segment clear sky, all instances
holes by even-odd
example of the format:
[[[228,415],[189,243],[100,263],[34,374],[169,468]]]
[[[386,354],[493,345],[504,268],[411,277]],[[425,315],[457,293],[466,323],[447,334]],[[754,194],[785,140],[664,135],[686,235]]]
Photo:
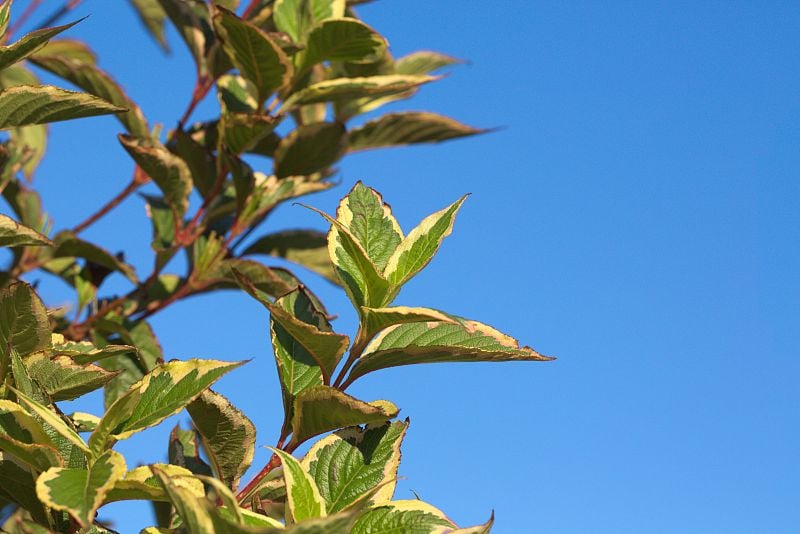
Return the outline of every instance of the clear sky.
[[[412,366],[369,376],[352,388],[356,396],[393,399],[413,421],[403,449],[398,498],[413,498],[412,489],[463,525],[483,522],[494,508],[497,533],[790,533],[800,525],[799,412],[800,244],[800,3],[776,1],[635,2],[383,0],[362,8],[362,16],[388,37],[396,55],[427,47],[469,60],[401,108],[434,110],[480,127],[502,127],[494,133],[438,146],[395,149],[351,156],[341,164],[341,186],[308,201],[331,213],[338,198],[359,178],[383,192],[405,229],[467,192],[473,192],[436,261],[400,295],[400,304],[431,306],[494,325],[558,360],[551,363]],[[259,426],[258,445],[273,445],[281,420],[280,396],[268,339],[266,311],[241,293],[229,292],[177,304],[152,320],[168,357],[253,358],[217,385]],[[192,66],[180,40],[171,32],[174,55],[162,57],[123,0],[86,0],[74,17],[93,14],[69,33],[89,41],[150,119],[172,127],[192,88]],[[36,180],[57,229],[70,227],[128,183],[132,164],[115,139],[120,126],[109,117],[52,126],[51,149]],[[124,244],[140,274],[150,272],[149,227],[141,200],[134,198],[85,235],[114,250]],[[131,464],[162,461],[169,428],[185,414],[120,446]],[[302,270],[300,274],[339,317],[334,326],[351,334],[355,320],[343,292]],[[124,533],[147,524],[146,508],[119,504],[108,508]],[[301,208],[283,207],[271,227],[322,227],[320,219]],[[41,286],[50,303],[62,302],[69,295],[52,281]],[[258,449],[256,465],[267,461],[269,451]],[[194,118],[210,117],[212,105],[205,105]]]

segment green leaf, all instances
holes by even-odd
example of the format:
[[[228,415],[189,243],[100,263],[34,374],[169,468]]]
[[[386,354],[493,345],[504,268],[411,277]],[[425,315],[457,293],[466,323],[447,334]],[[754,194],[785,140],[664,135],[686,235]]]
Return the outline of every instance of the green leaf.
[[[262,254],[286,259],[309,269],[321,275],[334,283],[340,283],[331,263],[327,248],[327,234],[315,230],[301,229],[295,229],[269,234],[260,238],[254,242],[243,251],[241,255],[249,255]]]
[[[358,241],[379,272],[383,271],[389,259],[403,239],[403,233],[388,204],[384,202],[380,194],[373,189],[365,186],[359,181],[347,195],[341,200],[336,213],[337,219],[347,228]]]
[[[51,356],[40,353],[27,357],[24,363],[28,369],[30,377],[40,385],[54,401],[71,400],[102,387],[119,373],[109,372],[98,366],[91,364],[78,365],[70,358],[66,356]]]
[[[370,372],[391,367],[423,363],[495,361],[547,361],[553,359],[540,354],[529,347],[520,347],[517,341],[482,323],[459,319],[456,324],[433,322],[402,324],[386,329],[370,343],[362,357],[354,365],[346,383],[349,384],[359,377]]]
[[[47,125],[30,125],[17,128],[11,129],[9,133],[9,144],[19,148],[24,155],[25,161],[22,165],[22,170],[25,177],[31,178],[42,159],[45,153],[47,145]]]
[[[52,246],[53,242],[44,235],[16,221],[5,215],[0,214],[0,246],[12,247],[27,246]]]
[[[50,347],[51,343],[51,333],[50,324],[45,306],[30,286],[23,282],[16,282],[0,290],[0,378],[5,377],[10,363],[12,349],[23,356]]]
[[[279,449],[271,448],[272,451],[280,457],[287,489],[287,500],[288,506],[286,516],[287,524],[299,523],[306,520],[327,516],[325,503],[313,479],[298,460],[289,454]]]
[[[368,403],[359,400],[337,389],[322,385],[303,390],[295,399],[294,413],[292,419],[292,444],[300,444],[310,438],[332,430],[364,424],[382,423],[396,416],[398,412],[396,407],[385,401],[379,401]]]
[[[321,102],[331,102],[369,97],[387,96],[406,92],[422,85],[436,80],[436,77],[421,75],[382,75],[376,76],[349,78],[336,78],[316,83],[294,93],[286,99],[278,112],[285,112],[306,105]]]
[[[192,479],[181,477],[173,477],[157,466],[151,466],[152,471],[158,479],[183,522],[184,527],[193,533],[212,533],[217,531],[212,513],[212,504],[203,497],[197,496],[192,489],[187,487],[187,481]]]
[[[126,471],[125,459],[118,453],[110,450],[100,456],[86,469],[52,468],[41,474],[36,483],[36,489],[39,499],[49,507],[54,509],[68,512],[81,526],[87,527],[93,522],[95,514],[107,494],[119,479],[123,477]]]
[[[468,196],[466,194],[449,206],[427,217],[403,239],[388,261],[384,271],[385,278],[394,286],[401,286],[428,264],[444,239],[451,233],[457,212]]]
[[[395,65],[395,74],[402,74],[411,75],[418,74],[428,74],[447,66],[461,62],[461,60],[437,52],[427,51],[419,51],[407,55],[396,60]]]
[[[212,475],[212,469],[202,460],[198,437],[198,433],[193,430],[185,430],[176,425],[171,432],[168,449],[168,455],[169,463],[175,465],[182,467],[188,470],[192,473],[202,475]]]
[[[6,453],[0,452],[0,496],[18,504],[28,511],[35,520],[42,524],[48,524],[49,516],[36,495],[35,480],[28,466],[22,464]]]
[[[9,128],[34,124],[41,124],[122,112],[128,109],[118,107],[90,94],[70,91],[47,85],[37,86],[28,86],[22,85],[9,88],[0,92],[0,130]]]
[[[347,144],[346,132],[344,126],[339,123],[320,122],[308,125],[301,125],[280,141],[274,153],[275,168],[274,173],[280,178],[291,176],[309,175],[323,170],[339,160],[346,150]]]
[[[181,129],[174,130],[175,144],[170,147],[172,151],[183,159],[186,163],[190,171],[194,186],[205,199],[213,189],[214,183],[216,179],[216,161],[210,150],[198,143],[189,135]]]
[[[258,105],[258,110],[271,94],[288,83],[292,75],[291,63],[279,46],[272,41],[269,36],[254,25],[237,17],[234,13],[218,7],[214,20],[215,28],[223,43],[223,47],[242,76],[252,82],[258,91]]]
[[[147,204],[147,216],[151,221],[153,238],[151,242],[151,246],[156,252],[165,253],[173,249],[176,233],[175,219],[172,210],[163,197],[147,195],[142,195]]]
[[[58,334],[53,334],[52,339],[52,356],[68,356],[77,364],[81,365],[94,362],[122,354],[136,354],[136,348],[128,345],[106,345],[102,347],[98,347],[87,341],[76,342],[72,341],[66,341],[62,335]]]
[[[169,51],[169,46],[166,40],[165,27],[166,14],[160,4],[158,0],[129,0],[131,4],[135,9],[142,23],[164,51]]]
[[[180,411],[223,375],[244,362],[228,362],[192,359],[185,361],[174,361],[158,366],[109,407],[97,428],[91,435],[89,442],[93,454],[98,455],[107,447],[140,431],[159,423],[168,417]]]
[[[348,336],[332,332],[330,324],[324,314],[317,308],[304,287],[300,287],[272,302],[243,276],[236,277],[245,290],[270,310],[273,340],[276,356],[282,355],[278,362],[279,368],[283,367],[284,387],[293,394],[299,393],[291,384],[291,378],[295,373],[294,362],[308,361],[309,355],[321,371],[323,383],[329,384],[332,374],[349,345]]]
[[[25,406],[32,414],[38,417],[69,442],[85,453],[89,453],[89,448],[80,436],[57,415],[54,411],[22,393],[14,388],[10,388],[18,398],[19,402]]]
[[[379,307],[385,305],[391,288],[386,280],[371,260],[358,240],[343,223],[316,209],[308,207],[323,216],[331,225],[328,237],[328,247],[330,258],[348,296],[359,311],[362,306]]]
[[[423,143],[436,143],[448,140],[483,133],[487,131],[465,125],[453,119],[432,113],[422,112],[403,112],[388,114],[370,121],[359,127],[353,129],[349,132],[348,141],[350,151]]]
[[[327,505],[327,513],[334,513],[342,510],[362,497],[365,492],[380,487],[377,494],[372,497],[372,501],[379,503],[392,499],[400,458],[400,446],[408,426],[408,421],[361,428],[354,427],[341,430],[314,444],[302,461],[304,468],[313,478]]]
[[[307,45],[301,56],[302,70],[310,69],[313,65],[326,61],[360,62],[367,63],[375,61],[386,51],[387,42],[373,29],[359,20],[350,18],[325,20],[311,30],[308,36]]]
[[[375,308],[370,308],[362,307],[362,327],[364,330],[364,339],[369,340],[380,331],[391,326],[400,324],[436,321],[434,322],[456,323],[455,319],[439,311],[428,308],[397,306],[399,307]]]
[[[209,284],[208,289],[241,289],[233,273],[234,269],[244,275],[257,288],[270,296],[275,297],[285,294],[298,287],[299,281],[289,271],[279,268],[271,268],[252,260],[229,259],[222,261],[214,277],[210,276],[203,282]]]
[[[13,0],[8,0],[3,2],[0,6],[0,37],[4,37],[8,27],[11,7]]]
[[[136,136],[145,137],[149,136],[149,127],[141,110],[126,94],[119,84],[106,73],[93,64],[83,62],[73,58],[55,55],[43,55],[46,54],[54,54],[55,50],[45,50],[29,58],[33,64],[73,84],[79,88],[114,105],[129,110],[125,113],[116,114],[117,119],[124,125],[128,132]]]
[[[275,24],[279,30],[289,35],[295,43],[305,43],[305,36],[312,27],[326,19],[342,17],[345,13],[345,0],[276,0],[273,10],[273,16]]]
[[[157,142],[146,138],[138,138],[126,135],[120,135],[119,140],[140,168],[156,183],[163,193],[165,200],[171,207],[177,222],[181,221],[188,208],[188,199],[192,189],[192,183],[191,174],[187,165],[181,158],[168,151],[164,146]]]
[[[91,414],[83,412],[74,412],[68,416],[78,432],[92,432],[97,426],[99,424],[100,418]]]
[[[63,57],[83,63],[93,65],[97,64],[97,58],[95,54],[84,42],[73,39],[65,39],[63,38],[50,41],[42,48],[36,52],[37,55],[44,56],[56,56]]]
[[[388,534],[397,532],[427,534],[444,534],[452,531],[457,527],[440,510],[428,504],[418,500],[401,500],[388,503],[370,510],[358,518],[350,534]]]
[[[46,44],[49,39],[75,25],[81,21],[78,21],[65,25],[37,30],[27,34],[14,43],[8,46],[0,46],[0,71],[5,68],[24,59]]]
[[[256,430],[252,422],[225,397],[209,389],[205,391],[194,401],[186,407],[201,437],[205,451],[217,476],[230,488],[235,489],[238,485],[241,478],[252,462],[255,448]]]
[[[138,280],[134,268],[112,254],[98,246],[83,240],[69,232],[65,231],[58,234],[55,239],[56,245],[53,256],[57,258],[68,257],[74,257],[83,258],[95,264],[100,265],[110,270],[119,272],[132,282],[137,284]]]
[[[116,481],[113,487],[106,496],[103,504],[126,500],[143,500],[165,502],[169,502],[169,497],[150,466],[141,466],[126,473],[124,477]],[[205,490],[202,482],[192,476],[192,472],[185,468],[169,464],[154,464],[155,467],[173,479],[180,477],[182,486],[198,497],[205,497]]]
[[[0,450],[4,450],[39,471],[44,471],[50,467],[63,465],[63,461],[47,433],[39,422],[19,405],[8,400],[0,400]]]
[[[216,82],[218,98],[221,106],[226,112],[235,113],[255,113],[259,111],[259,104],[257,98],[258,94],[254,85],[242,76],[226,74],[220,77]]]
[[[228,148],[230,152],[237,155],[254,150],[271,135],[277,124],[275,119],[269,115],[258,115],[246,113],[229,113],[224,115],[218,124],[221,131],[222,143]]]

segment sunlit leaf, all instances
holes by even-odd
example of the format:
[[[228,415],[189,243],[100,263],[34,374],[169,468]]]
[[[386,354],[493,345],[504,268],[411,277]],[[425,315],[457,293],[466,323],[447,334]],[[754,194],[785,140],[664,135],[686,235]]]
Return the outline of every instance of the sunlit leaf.
[[[39,422],[19,405],[8,400],[0,400],[0,450],[4,450],[39,471],[44,471],[50,467],[63,465],[63,461],[47,433]]]
[[[0,46],[0,70],[24,59],[46,44],[49,39],[75,25],[81,21],[77,21],[72,23],[56,27],[40,29],[32,32],[25,35],[17,41],[7,46]]]
[[[40,500],[51,508],[68,512],[81,526],[88,526],[93,522],[95,514],[107,494],[119,479],[125,475],[126,469],[124,458],[117,452],[110,450],[100,456],[86,469],[52,468],[41,474],[37,480],[36,485],[37,494]]]
[[[427,322],[432,321],[450,323],[456,323],[455,319],[437,310],[428,308],[397,306],[398,307],[374,308],[370,308],[362,307],[362,325],[365,339],[370,339],[380,331],[394,325],[409,323]]]
[[[388,114],[349,131],[348,140],[349,149],[353,151],[421,143],[435,143],[482,133],[486,131],[465,125],[453,119],[431,113],[421,112],[402,112]]]
[[[457,526],[438,509],[419,500],[401,500],[388,503],[370,510],[358,518],[350,534],[387,534],[397,532],[423,532],[431,534],[445,534],[454,530]]]
[[[0,214],[0,246],[12,247],[25,246],[52,246],[53,242],[48,238],[40,233],[16,221],[5,215]]]
[[[428,74],[447,66],[461,62],[460,60],[437,52],[429,51],[418,51],[399,58],[395,62],[395,74]]]
[[[314,480],[299,461],[289,454],[279,449],[270,449],[280,457],[287,489],[287,523],[299,523],[306,520],[326,516],[325,502],[319,492]]]
[[[325,20],[313,28],[308,35],[306,48],[301,55],[302,69],[307,69],[316,64],[325,61],[370,62],[374,61],[382,55],[386,48],[386,41],[373,29],[357,19],[344,18]]]
[[[51,396],[54,401],[70,400],[100,388],[116,376],[116,373],[109,372],[98,366],[91,364],[78,365],[69,356],[51,356],[39,353],[28,357],[25,361],[30,376]]]
[[[26,355],[47,348],[51,345],[50,325],[45,306],[30,286],[23,282],[16,282],[0,290],[0,376],[4,376],[10,363],[11,351],[15,350],[19,355]]]
[[[114,484],[113,488],[109,491],[104,500],[104,504],[112,502],[127,500],[143,500],[169,502],[169,498],[158,479],[149,466],[141,466],[128,472]],[[182,477],[183,486],[190,492],[199,497],[203,497],[205,493],[204,487],[201,481],[191,476],[192,472],[185,468],[169,464],[155,464],[153,465],[171,478]]]
[[[438,78],[425,75],[383,75],[379,76],[352,78],[337,78],[316,83],[294,93],[284,102],[281,111],[287,111],[305,105],[321,102],[332,102],[336,101],[389,95],[402,93],[433,81]]]
[[[279,30],[286,33],[297,43],[304,43],[306,35],[311,28],[325,19],[343,17],[345,13],[345,0],[276,0],[273,9],[273,17],[276,25]]]
[[[0,130],[8,128],[33,124],[41,124],[122,112],[128,110],[114,105],[90,94],[70,91],[51,86],[26,86],[22,85],[3,90],[0,94]]]

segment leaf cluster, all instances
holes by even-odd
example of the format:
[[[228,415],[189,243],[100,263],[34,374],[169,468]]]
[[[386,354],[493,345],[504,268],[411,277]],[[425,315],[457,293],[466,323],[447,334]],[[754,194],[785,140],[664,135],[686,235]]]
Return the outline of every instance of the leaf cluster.
[[[0,245],[9,251],[10,263],[0,275],[0,501],[11,511],[3,532],[112,532],[96,516],[102,505],[123,500],[152,501],[158,524],[142,532],[357,532],[488,532],[492,523],[461,530],[436,507],[418,500],[393,500],[402,444],[409,422],[389,400],[359,400],[346,391],[358,378],[392,367],[424,363],[494,361],[544,361],[550,359],[487,325],[431,308],[392,305],[402,287],[428,264],[451,231],[465,196],[427,217],[406,234],[378,192],[358,182],[331,215],[310,207],[330,224],[328,233],[302,229],[279,230],[252,237],[280,204],[332,187],[336,163],[349,152],[415,143],[439,142],[483,131],[428,112],[393,112],[365,122],[360,117],[391,102],[409,98],[423,85],[438,79],[431,73],[456,61],[440,53],[420,52],[394,59],[383,36],[357,17],[353,3],[342,0],[254,0],[244,7],[234,0],[130,0],[146,28],[166,51],[165,25],[173,25],[194,59],[197,81],[186,109],[172,131],[149,125],[143,110],[132,101],[84,43],[57,37],[76,23],[37,29],[0,48],[0,129],[8,132],[0,147],[0,190],[13,215],[0,215]],[[243,290],[267,308],[271,343],[281,387],[284,419],[270,461],[244,484],[258,441],[253,423],[212,385],[244,363],[204,359],[166,360],[148,318],[185,297],[219,289]],[[47,123],[113,113],[124,130],[118,138],[133,167],[131,180],[116,197],[76,226],[55,232],[31,183],[46,147]],[[123,256],[81,238],[81,233],[138,191],[152,224],[153,271],[141,278]],[[305,267],[345,289],[360,322],[352,336],[335,331],[325,306],[290,270],[261,263],[260,256],[283,258]],[[168,462],[130,468],[115,444],[186,409],[192,428],[174,428],[168,446]],[[73,309],[48,309],[27,281],[41,271],[55,276],[75,290]],[[63,413],[58,404],[103,389],[103,413]],[[189,125],[193,109],[212,91],[217,97],[220,113],[215,119]],[[132,286],[126,294],[103,296],[103,282],[116,274]],[[47,71],[80,91],[40,85],[35,70]],[[11,0],[0,3],[0,36],[9,42]],[[185,274],[168,272],[179,253],[188,258]],[[311,447],[301,459],[291,454],[308,441]],[[199,198],[199,209],[191,212],[191,196]],[[54,18],[70,13],[71,1]]]

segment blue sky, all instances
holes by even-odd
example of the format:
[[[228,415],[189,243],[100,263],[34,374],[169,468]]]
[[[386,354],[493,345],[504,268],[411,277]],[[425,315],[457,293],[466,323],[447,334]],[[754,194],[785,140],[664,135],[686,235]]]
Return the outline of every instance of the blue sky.
[[[471,191],[451,236],[429,268],[400,295],[399,304],[431,306],[491,324],[560,359],[552,363],[405,367],[368,377],[352,389],[360,397],[393,399],[410,419],[397,497],[413,498],[412,489],[463,525],[483,522],[494,508],[497,533],[623,533],[794,532],[799,520],[798,346],[800,327],[800,179],[800,104],[800,5],[793,2],[569,2],[445,0],[383,0],[360,10],[363,17],[389,38],[395,56],[422,48],[442,51],[469,60],[401,108],[433,110],[481,127],[502,127],[494,133],[438,146],[394,149],[351,156],[341,164],[341,186],[308,202],[328,211],[358,178],[384,193],[407,231],[426,215]],[[254,358],[218,385],[259,427],[258,445],[273,445],[280,422],[279,390],[268,341],[266,312],[242,294],[227,292],[175,305],[152,320],[168,357]],[[90,42],[100,53],[100,64],[121,81],[152,122],[174,124],[193,85],[191,62],[174,32],[170,35],[175,54],[165,58],[144,34],[126,2],[87,0],[74,15],[93,14],[69,33]],[[114,137],[120,128],[112,118],[53,125],[50,151],[36,180],[57,229],[70,227],[128,183],[132,165]],[[149,230],[141,200],[131,199],[85,236],[113,249],[125,244],[140,275],[150,271]],[[170,425],[139,435],[121,446],[131,463],[161,461]],[[352,333],[355,320],[343,292],[306,272],[298,271],[339,317],[334,327]],[[323,228],[318,217],[300,208],[287,206],[275,215],[272,229],[299,226]],[[142,507],[116,505],[107,509],[125,533],[145,526]],[[69,294],[52,282],[42,288],[50,303],[64,302]],[[194,117],[210,117],[214,110],[210,99]],[[259,449],[256,465],[267,461],[268,451]]]

